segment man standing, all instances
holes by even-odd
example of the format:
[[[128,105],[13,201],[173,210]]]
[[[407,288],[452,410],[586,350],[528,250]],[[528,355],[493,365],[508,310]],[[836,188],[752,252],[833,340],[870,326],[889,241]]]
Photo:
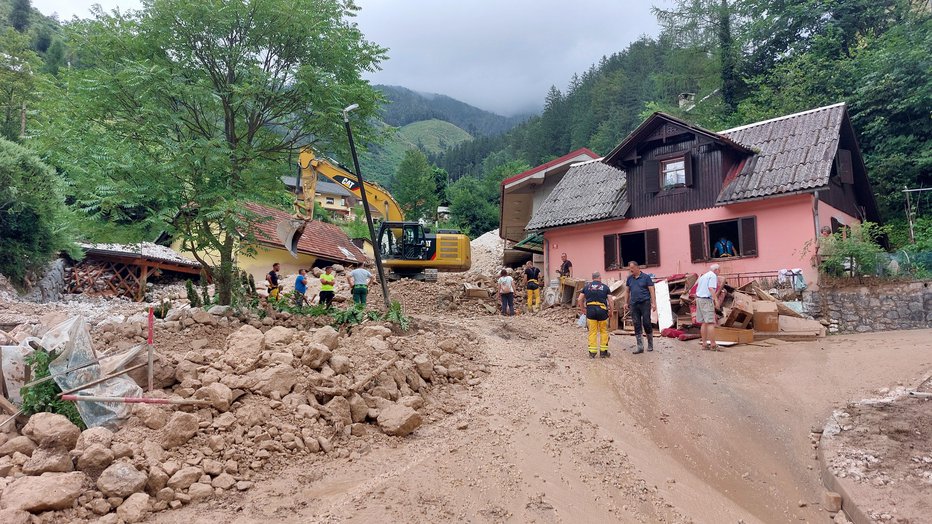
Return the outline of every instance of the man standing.
[[[720,271],[720,264],[712,264],[709,271],[702,275],[697,281],[696,302],[696,321],[701,325],[700,332],[701,349],[708,349],[715,351],[720,351],[715,339],[715,327],[716,323],[714,299],[718,286],[718,275]],[[708,340],[709,347],[706,346]]]
[[[279,278],[280,264],[276,262],[273,265],[273,269],[265,276],[268,284],[269,296],[274,299],[278,299],[279,294],[281,290],[281,286],[279,284]]]
[[[358,265],[356,268],[351,271],[347,277],[347,281],[351,289],[354,304],[366,306],[368,290],[368,285],[372,278],[372,273]]]
[[[307,290],[307,271],[303,268],[299,270],[299,274],[296,278],[295,285],[295,298],[296,306],[301,307],[308,303],[305,295]]]
[[[578,296],[577,303],[580,314],[585,314],[587,320],[588,334],[588,349],[590,358],[595,358],[597,351],[601,359],[610,356],[608,349],[609,342],[608,325],[608,319],[610,315],[614,315],[614,304],[610,298],[610,288],[601,281],[600,272],[593,272],[592,281],[586,284]]]
[[[527,306],[528,312],[536,311],[540,311],[540,269],[534,266],[530,259],[526,265],[524,272],[526,281],[527,299]]]
[[[572,276],[572,262],[568,260],[566,253],[562,253],[561,257],[562,263],[560,268],[557,272],[560,277],[560,281],[561,287],[565,281],[568,277]]]
[[[319,296],[319,304],[325,305],[327,308],[331,307],[334,295],[334,287],[335,277],[332,266],[327,266],[324,273],[321,274],[319,278],[321,284],[321,288]]]
[[[647,336],[647,351],[653,351],[653,338],[651,320],[651,312],[656,310],[656,301],[654,284],[651,277],[641,271],[637,262],[629,261],[628,268],[630,273],[626,281],[626,285],[623,297],[623,302],[625,309],[630,309],[634,326],[637,349],[633,353],[638,354],[645,352],[641,336],[642,330]]]

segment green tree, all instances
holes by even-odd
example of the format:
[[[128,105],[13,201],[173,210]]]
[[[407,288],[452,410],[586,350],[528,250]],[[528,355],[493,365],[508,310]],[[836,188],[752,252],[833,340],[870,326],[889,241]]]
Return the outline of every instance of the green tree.
[[[433,168],[428,161],[425,155],[419,150],[407,150],[395,176],[393,186],[394,190],[393,195],[398,202],[404,213],[407,220],[417,220],[421,218],[434,219],[439,200]]]
[[[54,76],[58,76],[59,69],[64,63],[65,46],[60,39],[55,39],[48,48],[45,55],[45,64],[42,70]]]
[[[447,192],[450,183],[449,179],[449,175],[446,170],[435,166],[432,166],[435,184],[436,192],[438,196],[438,205],[449,205],[449,199]]]
[[[0,29],[0,100],[3,108],[0,114],[0,135],[9,140],[18,141],[25,129],[27,110],[36,98],[36,86],[41,80],[36,73],[41,65],[40,59],[30,48],[28,38],[10,28]]]
[[[367,118],[375,114],[379,98],[360,73],[375,69],[385,50],[365,40],[352,18],[357,9],[352,2],[337,0],[268,0],[261,2],[241,0],[151,0],[140,11],[105,13],[97,7],[94,19],[72,23],[68,37],[82,67],[63,71],[61,91],[49,97],[41,142],[68,175],[76,205],[91,218],[107,221],[133,210],[136,222],[174,233],[217,284],[219,303],[231,303],[236,257],[254,252],[256,223],[265,219],[247,211],[244,202],[273,200],[282,193],[277,167],[312,137],[324,150],[346,150],[340,111],[351,103],[359,103],[354,125],[363,141],[368,135]],[[67,142],[67,152],[56,146]]]
[[[0,272],[18,283],[22,284],[29,271],[40,268],[61,250],[69,247],[65,210],[58,176],[53,169],[44,163],[31,151],[20,145],[0,139],[0,197],[0,254]]]
[[[478,236],[498,226],[498,208],[488,198],[488,192],[482,180],[474,177],[462,177],[453,183],[448,190],[450,201],[450,212],[451,220],[454,224],[472,237]]]
[[[29,27],[32,7],[30,0],[13,0],[8,19],[12,27],[17,31],[24,34]]]

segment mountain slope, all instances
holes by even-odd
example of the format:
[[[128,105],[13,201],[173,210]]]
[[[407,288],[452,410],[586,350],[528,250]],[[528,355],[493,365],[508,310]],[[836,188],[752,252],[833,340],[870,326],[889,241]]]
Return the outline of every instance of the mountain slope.
[[[409,143],[413,144],[427,154],[439,154],[449,148],[472,139],[472,135],[454,124],[439,119],[431,119],[408,124],[398,129],[398,135]]]
[[[383,120],[388,124],[399,127],[418,121],[435,119],[449,122],[463,129],[473,136],[487,136],[499,134],[507,131],[525,120],[526,116],[505,117],[478,108],[444,95],[421,93],[399,86],[377,85],[373,86],[382,93],[388,101],[383,107]]]
[[[428,155],[441,153],[449,148],[471,140],[472,136],[462,129],[448,122],[434,119],[423,121],[419,121],[397,128],[384,124],[383,131],[387,134],[382,142],[377,144],[367,144],[366,149],[360,156],[361,167],[366,178],[387,186],[391,188],[392,180],[402,159],[406,150],[419,149]]]

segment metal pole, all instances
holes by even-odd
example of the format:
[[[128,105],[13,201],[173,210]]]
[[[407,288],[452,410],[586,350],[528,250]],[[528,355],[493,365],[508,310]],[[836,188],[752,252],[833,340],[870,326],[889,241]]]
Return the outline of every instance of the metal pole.
[[[375,258],[378,275],[381,286],[386,309],[390,308],[391,304],[388,287],[383,268],[379,246],[376,236],[372,220],[370,208],[366,193],[365,185],[358,159],[353,136],[349,120],[349,112],[358,108],[358,104],[352,104],[343,110],[343,118],[357,179],[360,186],[360,193],[365,213]]]
[[[153,343],[154,321],[154,308],[150,306],[148,318],[147,357],[147,391],[150,392],[153,390]]]
[[[904,192],[906,196],[906,211],[908,223],[910,239],[910,243],[915,244],[912,216],[912,212],[910,200],[910,190],[904,186]]]

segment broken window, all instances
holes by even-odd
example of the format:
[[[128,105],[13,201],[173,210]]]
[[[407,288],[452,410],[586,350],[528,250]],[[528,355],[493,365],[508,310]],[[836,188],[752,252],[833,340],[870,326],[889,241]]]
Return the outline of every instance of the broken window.
[[[667,189],[678,187],[685,186],[686,180],[685,159],[681,157],[680,158],[663,161],[660,164],[662,180],[662,188]]]
[[[624,269],[632,260],[642,266],[654,266],[659,265],[659,229],[648,230],[628,233],[605,235],[603,239],[605,252],[605,270],[611,270]]]
[[[326,204],[331,205],[333,205],[335,201],[333,197],[326,197]]]
[[[693,224],[689,226],[691,257],[693,262],[699,262],[707,260],[741,256],[757,256],[756,217],[751,216],[728,220]]]

